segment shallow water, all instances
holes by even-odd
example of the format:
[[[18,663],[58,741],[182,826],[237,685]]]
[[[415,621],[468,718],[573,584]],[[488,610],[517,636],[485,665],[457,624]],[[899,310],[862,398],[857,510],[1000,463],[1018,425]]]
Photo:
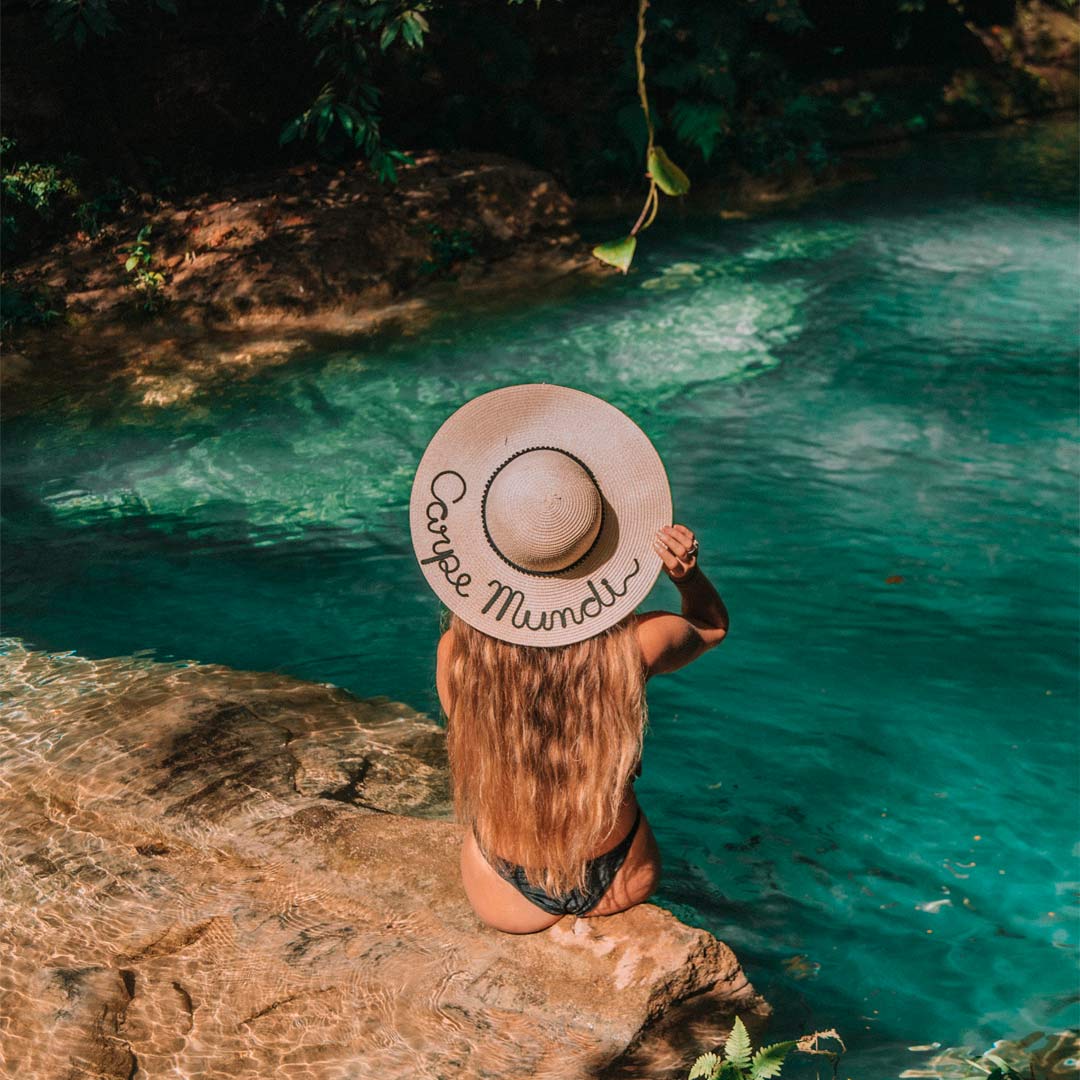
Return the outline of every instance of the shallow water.
[[[435,710],[432,657],[438,611],[412,560],[406,509],[412,471],[428,438],[458,402],[505,383],[549,380],[603,395],[633,415],[656,443],[671,476],[677,518],[699,532],[704,562],[733,613],[730,639],[696,666],[652,685],[650,730],[639,792],[666,855],[662,903],[727,940],[776,1009],[775,1037],[835,1026],[852,1048],[842,1076],[893,1077],[927,1058],[907,1046],[973,1044],[1076,1024],[1078,743],[1075,650],[1078,587],[1076,471],[1077,333],[1076,134],[1072,122],[1045,122],[1002,132],[931,139],[894,160],[875,160],[881,181],[819,196],[802,209],[748,222],[686,221],[649,234],[634,274],[601,289],[497,313],[450,316],[416,338],[359,344],[272,371],[184,407],[146,408],[118,395],[83,396],[7,422],[4,434],[4,630],[36,647],[101,658],[138,652],[282,671]],[[675,590],[661,581],[647,606],[676,605]]]

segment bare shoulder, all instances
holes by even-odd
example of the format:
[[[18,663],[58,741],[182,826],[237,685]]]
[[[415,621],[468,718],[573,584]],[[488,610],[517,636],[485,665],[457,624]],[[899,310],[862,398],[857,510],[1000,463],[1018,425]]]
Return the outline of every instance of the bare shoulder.
[[[453,630],[448,628],[440,636],[437,647],[437,661],[439,665],[445,664],[449,659],[453,649],[454,641]]]
[[[643,660],[650,672],[661,657],[673,647],[683,642],[691,629],[686,619],[675,613],[664,611],[650,611],[637,615],[637,634],[642,653]]]
[[[723,640],[726,632],[720,628],[706,627],[682,615],[665,611],[652,611],[637,615],[637,634],[643,661],[649,676],[674,671],[688,664]]]
[[[438,642],[436,657],[436,687],[440,703],[445,714],[450,715],[450,700],[448,670],[454,643],[454,638],[452,629],[447,629],[441,636]]]

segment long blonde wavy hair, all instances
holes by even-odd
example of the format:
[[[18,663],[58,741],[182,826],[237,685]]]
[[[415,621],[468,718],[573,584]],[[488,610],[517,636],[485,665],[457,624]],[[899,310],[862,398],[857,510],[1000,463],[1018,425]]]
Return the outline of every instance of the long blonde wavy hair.
[[[633,614],[603,633],[580,642],[551,648],[522,646],[495,639],[451,614],[452,646],[447,670],[449,701],[447,734],[455,807],[459,819],[474,828],[482,851],[522,865],[529,882],[553,894],[584,887],[586,862],[613,828],[631,774],[639,758],[646,719],[645,673]]]

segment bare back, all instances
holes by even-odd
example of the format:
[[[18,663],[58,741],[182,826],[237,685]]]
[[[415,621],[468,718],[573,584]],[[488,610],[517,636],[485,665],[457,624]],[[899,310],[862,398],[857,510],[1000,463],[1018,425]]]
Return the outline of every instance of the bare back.
[[[553,915],[534,904],[494,870],[477,845],[475,834],[471,828],[464,833],[460,862],[463,886],[476,915],[494,928],[513,933],[533,933],[555,924],[561,916]],[[646,679],[682,668],[724,639],[727,630],[695,616],[656,611],[633,616]],[[659,850],[647,817],[641,813],[640,824],[625,859],[606,892],[589,914],[600,916],[618,912],[648,900],[659,884],[661,866]],[[638,818],[639,808],[633,785],[634,777],[629,777],[621,806],[609,835],[600,842],[591,857],[603,855],[627,835]],[[447,630],[441,637],[437,648],[436,685],[442,709],[449,716],[452,704],[449,685],[448,669],[453,647],[453,630]]]

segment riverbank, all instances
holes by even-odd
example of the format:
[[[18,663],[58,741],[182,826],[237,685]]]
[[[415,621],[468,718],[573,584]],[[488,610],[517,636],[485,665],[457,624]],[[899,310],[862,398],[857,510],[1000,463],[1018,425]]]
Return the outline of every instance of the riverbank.
[[[56,399],[58,386],[71,398],[115,388],[145,407],[170,406],[310,353],[326,352],[384,334],[415,335],[448,310],[515,307],[601,285],[618,272],[595,261],[581,233],[621,227],[635,207],[613,196],[575,202],[550,175],[496,155],[430,153],[403,170],[398,187],[380,187],[362,170],[311,166],[262,174],[220,192],[160,204],[150,211],[120,217],[94,238],[78,236],[7,272],[4,287],[40,296],[57,316],[41,326],[22,326],[8,331],[2,366],[3,410],[8,417]],[[819,192],[877,179],[877,160],[904,153],[911,140],[886,140],[850,148],[831,166],[815,173],[803,164],[771,178],[740,174],[723,184],[703,184],[682,204],[666,207],[667,215],[740,220],[796,208]],[[156,310],[145,311],[146,298],[126,266],[135,236],[148,225],[149,269],[163,274]]]
[[[587,288],[617,273],[593,259],[575,218],[613,217],[623,210],[617,200],[579,208],[551,175],[497,155],[428,153],[403,170],[398,186],[379,186],[362,166],[347,170],[313,165],[254,176],[243,184],[123,216],[94,237],[78,236],[9,271],[6,286],[43,300],[58,316],[41,327],[23,326],[10,333],[4,363],[4,409],[9,415],[55,394],[56,384],[93,390],[117,383],[145,406],[167,406],[188,400],[220,382],[241,379],[301,355],[381,332],[416,334],[446,309],[485,305],[520,305],[566,290]],[[841,161],[820,175],[741,179],[737,185],[704,190],[690,212],[742,217],[797,202],[823,187],[873,178],[860,164]],[[128,263],[135,238],[146,227],[146,272],[162,274],[151,304]]]
[[[340,169],[313,165],[262,174],[215,193],[160,203],[149,211],[124,215],[93,238],[79,235],[11,271],[6,285],[39,298],[59,315],[45,326],[24,328],[13,334],[5,366],[9,403],[17,409],[25,390],[48,378],[57,357],[100,380],[120,379],[148,406],[183,400],[221,378],[238,379],[311,348],[321,337],[369,333],[396,325],[415,331],[451,295],[460,300],[495,293],[510,299],[574,273],[591,273],[589,256],[572,224],[572,202],[549,175],[496,155],[420,154],[394,187],[379,185],[365,168]],[[132,245],[145,227],[145,265],[130,266]],[[139,272],[162,275],[152,291],[140,286]]]
[[[250,1077],[347,1075],[392,1080],[411,1077],[682,1078],[697,1054],[716,1047],[738,1013],[757,1031],[770,1013],[727,946],[651,904],[605,919],[565,919],[544,934],[516,937],[489,930],[471,912],[456,869],[462,829],[451,822],[444,732],[420,714],[388,700],[363,701],[335,688],[275,675],[124,659],[98,661],[28,652],[9,640],[0,659],[5,685],[19,703],[0,733],[6,765],[2,820],[8,872],[0,930],[10,958],[0,983],[9,1030],[0,1052],[0,1071],[32,1080],[60,1075],[114,1080],[171,1075]]]
[[[170,199],[156,196],[130,206],[93,235],[76,234],[4,272],[3,288],[31,311],[8,328],[3,370],[4,410],[8,415],[55,397],[55,387],[99,389],[116,383],[146,407],[170,405],[315,350],[379,332],[417,333],[447,308],[523,303],[599,283],[615,272],[592,259],[578,229],[595,232],[600,221],[625,230],[641,208],[638,188],[570,196],[551,174],[498,153],[418,152],[393,186],[380,185],[363,164],[342,167],[312,164],[265,169],[210,191]],[[800,158],[765,176],[728,162],[722,179],[696,181],[690,197],[664,211],[738,220],[793,207],[825,189],[875,180],[874,158],[898,153],[927,131],[961,134],[1058,115],[1076,116],[1080,33],[1075,17],[1029,0],[1007,26],[964,24],[966,66],[892,66],[815,79],[798,88],[823,121],[834,156],[826,165]]]

